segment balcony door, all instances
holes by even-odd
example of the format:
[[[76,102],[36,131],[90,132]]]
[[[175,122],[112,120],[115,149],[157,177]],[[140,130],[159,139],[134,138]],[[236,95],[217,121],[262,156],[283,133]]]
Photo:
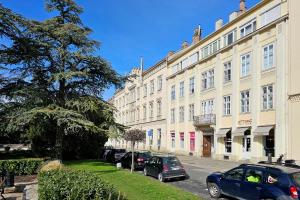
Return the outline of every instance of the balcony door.
[[[211,157],[211,138],[212,138],[211,136],[203,135],[203,157]]]

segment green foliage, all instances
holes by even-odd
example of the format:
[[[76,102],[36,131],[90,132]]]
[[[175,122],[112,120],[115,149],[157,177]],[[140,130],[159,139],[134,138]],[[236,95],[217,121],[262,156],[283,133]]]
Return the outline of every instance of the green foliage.
[[[0,160],[0,173],[4,172],[5,171],[12,172],[16,175],[29,175],[36,174],[43,163],[44,162],[43,159],[21,159],[17,160]]]
[[[81,200],[105,200],[109,199],[114,200],[118,199],[118,194],[114,188],[110,185],[101,180],[100,178],[91,173],[82,171],[74,170],[70,170],[65,169],[61,170],[55,170],[44,172],[39,173],[38,178],[38,189],[39,199],[42,200],[56,199],[59,200]]]

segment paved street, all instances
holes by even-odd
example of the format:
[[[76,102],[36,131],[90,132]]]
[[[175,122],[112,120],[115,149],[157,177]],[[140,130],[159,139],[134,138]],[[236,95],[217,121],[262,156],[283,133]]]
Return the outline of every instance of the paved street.
[[[190,177],[190,179],[182,181],[172,181],[168,182],[168,183],[176,186],[200,196],[207,199],[211,199],[206,188],[206,178],[210,173],[218,171],[225,171],[237,166],[242,163],[235,162],[223,161],[214,160],[206,158],[200,158],[185,156],[178,156],[178,157],[184,166],[186,170]],[[224,199],[229,199],[227,198],[221,198]]]

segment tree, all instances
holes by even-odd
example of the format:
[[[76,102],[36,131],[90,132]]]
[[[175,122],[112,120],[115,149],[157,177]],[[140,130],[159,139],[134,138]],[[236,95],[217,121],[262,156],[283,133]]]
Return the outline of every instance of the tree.
[[[145,140],[146,136],[146,132],[138,129],[133,129],[125,132],[123,136],[124,140],[132,142],[131,143],[132,160],[131,165],[131,174],[134,170],[134,147],[136,143],[137,142],[141,142]]]
[[[120,86],[126,78],[121,76],[114,71],[109,63],[95,53],[99,47],[99,43],[89,38],[91,31],[88,27],[84,26],[79,16],[82,12],[82,8],[77,5],[73,0],[46,0],[46,6],[47,10],[57,15],[52,18],[41,22],[27,19],[0,5],[0,37],[9,42],[2,43],[0,47],[0,65],[6,66],[6,70],[1,70],[0,78],[5,81],[0,82],[0,99],[5,99],[0,108],[0,119],[6,132],[11,134],[21,131],[31,140],[42,135],[44,137],[50,134],[54,136],[56,157],[62,160],[62,151],[65,138],[73,135],[77,137],[86,134],[96,134],[106,136],[110,127],[121,129],[124,127],[114,122],[113,112],[114,108],[102,99],[102,94],[105,89],[112,85]]]

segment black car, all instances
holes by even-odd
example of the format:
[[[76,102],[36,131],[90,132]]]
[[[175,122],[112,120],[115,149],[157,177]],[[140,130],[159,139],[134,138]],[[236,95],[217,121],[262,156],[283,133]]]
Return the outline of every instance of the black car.
[[[152,176],[158,178],[159,181],[163,182],[168,179],[179,178],[184,179],[188,176],[187,175],[183,166],[180,162],[177,157],[173,156],[165,155],[167,156],[161,155],[157,156],[153,156],[145,165],[144,170],[144,175],[147,176]]]
[[[148,161],[151,157],[152,156],[151,152],[146,151],[143,151],[139,152],[134,152],[134,169],[143,169],[146,161]],[[132,160],[132,152],[127,152],[120,160],[121,163],[123,168],[131,168]]]
[[[207,184],[208,190],[212,198],[219,198],[222,194],[240,199],[258,200],[265,199],[281,200],[292,199],[299,199],[298,195],[300,191],[300,167],[295,165],[291,165],[287,166],[275,164],[259,163],[261,164],[243,164],[238,167],[228,171],[224,173],[213,173],[207,177]]]
[[[126,151],[125,149],[109,149],[104,152],[103,159],[107,161],[107,162],[111,162],[113,163],[117,162],[125,155]]]

